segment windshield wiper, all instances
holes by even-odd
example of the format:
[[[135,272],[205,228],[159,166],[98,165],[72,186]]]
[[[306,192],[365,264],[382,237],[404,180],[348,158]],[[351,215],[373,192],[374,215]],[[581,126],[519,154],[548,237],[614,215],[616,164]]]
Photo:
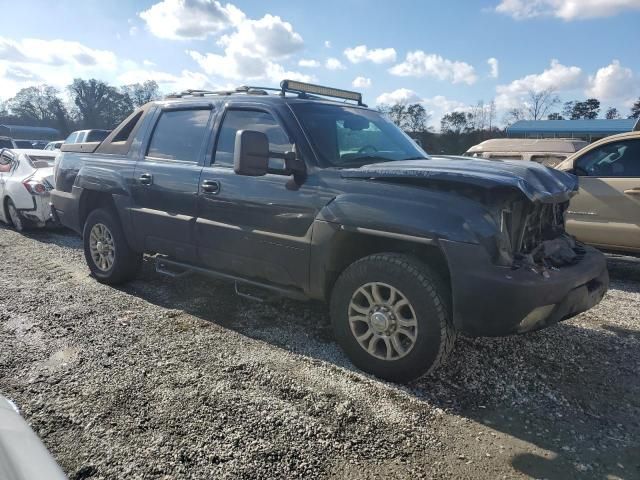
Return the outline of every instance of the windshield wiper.
[[[402,159],[403,161],[408,160],[429,160],[429,158],[428,157],[424,157],[420,156],[418,157],[411,157]]]

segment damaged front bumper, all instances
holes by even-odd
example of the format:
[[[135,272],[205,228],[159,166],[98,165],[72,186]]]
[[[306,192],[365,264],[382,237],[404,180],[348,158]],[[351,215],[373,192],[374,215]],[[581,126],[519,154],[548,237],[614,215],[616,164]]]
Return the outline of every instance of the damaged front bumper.
[[[445,241],[441,241],[450,268],[454,324],[463,334],[471,336],[502,336],[540,329],[572,317],[589,309],[599,303],[608,289],[609,280],[605,256],[592,247],[584,247],[584,252],[577,263],[557,268],[547,269],[543,272],[522,266],[514,269],[493,264],[483,248],[477,245]]]

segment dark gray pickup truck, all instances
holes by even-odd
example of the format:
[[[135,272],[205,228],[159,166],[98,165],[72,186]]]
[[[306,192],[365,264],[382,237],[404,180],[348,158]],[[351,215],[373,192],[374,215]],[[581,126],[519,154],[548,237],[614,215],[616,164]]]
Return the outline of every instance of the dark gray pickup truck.
[[[430,156],[383,115],[362,105],[361,94],[285,80],[277,91],[248,87],[226,92],[191,91],[146,105],[133,113],[102,142],[64,146],[56,162],[52,212],[65,225],[83,234],[86,260],[96,279],[113,285],[135,277],[144,253],[156,255],[157,270],[174,276],[193,271],[236,282],[237,291],[258,288],[299,299],[318,299],[329,302],[335,336],[357,367],[386,379],[406,382],[438,367],[451,350],[457,333],[474,336],[499,336],[535,330],[569,318],[599,303],[609,286],[605,259],[598,251],[578,243],[564,232],[564,217],[570,199],[577,191],[577,177],[530,162],[511,162]]]

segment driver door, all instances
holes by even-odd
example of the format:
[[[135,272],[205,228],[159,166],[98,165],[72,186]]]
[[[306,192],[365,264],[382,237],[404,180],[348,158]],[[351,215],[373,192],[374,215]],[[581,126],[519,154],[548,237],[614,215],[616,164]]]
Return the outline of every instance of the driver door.
[[[567,218],[567,230],[583,242],[610,249],[631,250],[640,250],[640,139],[613,141],[590,150],[574,161],[574,170],[580,177],[580,193],[572,199]]]
[[[290,176],[272,173],[260,177],[242,176],[234,173],[233,165],[236,131],[241,130],[255,130],[265,133],[269,140],[270,151],[282,153],[293,149],[295,140],[279,120],[276,113],[262,106],[248,107],[245,103],[235,106],[230,101],[219,125],[211,164],[203,168],[198,195],[198,216],[196,224],[198,255],[201,262],[211,268],[276,284],[300,287],[308,283],[308,273],[311,227],[315,217],[324,200],[316,191],[315,179],[312,175],[302,186],[294,187]],[[283,167],[280,159],[272,158],[269,163],[274,172]]]

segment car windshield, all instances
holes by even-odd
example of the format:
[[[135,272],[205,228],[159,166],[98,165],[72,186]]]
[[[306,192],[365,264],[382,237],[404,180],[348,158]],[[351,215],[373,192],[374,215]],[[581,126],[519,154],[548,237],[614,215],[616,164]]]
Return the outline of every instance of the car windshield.
[[[20,149],[32,149],[33,147],[31,141],[25,140],[15,140],[16,147]]]
[[[309,137],[314,148],[324,165],[342,168],[356,167],[368,164],[392,161],[427,158],[429,157],[410,137],[384,116],[377,112],[361,108],[337,105],[310,103],[291,104],[293,110]]]

